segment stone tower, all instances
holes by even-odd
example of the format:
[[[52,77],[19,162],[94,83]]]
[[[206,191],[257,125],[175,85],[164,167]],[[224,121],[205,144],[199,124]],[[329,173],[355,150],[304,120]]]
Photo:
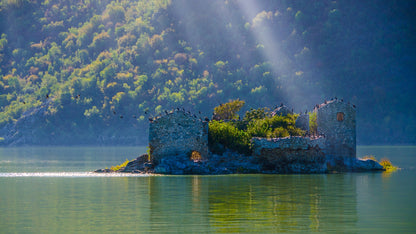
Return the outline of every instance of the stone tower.
[[[337,158],[350,159],[356,158],[356,110],[351,104],[343,102],[342,100],[333,100],[320,105],[317,109],[317,128],[318,134],[324,135],[326,142],[325,154],[328,156]]]
[[[295,122],[295,125],[296,127],[301,129],[307,132],[309,132],[309,116],[310,115],[306,114],[301,113],[298,117]]]
[[[152,161],[156,164],[160,163],[162,158],[175,156],[184,156],[183,160],[190,160],[191,154],[195,152],[199,153],[201,159],[206,159],[208,155],[208,122],[204,121],[189,113],[179,110],[177,111],[170,112],[165,115],[155,119],[150,122],[149,131],[149,143],[150,153],[152,157]]]

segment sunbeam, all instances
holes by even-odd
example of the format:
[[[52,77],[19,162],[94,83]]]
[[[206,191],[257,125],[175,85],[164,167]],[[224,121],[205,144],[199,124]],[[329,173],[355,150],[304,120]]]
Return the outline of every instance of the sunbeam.
[[[289,40],[286,35],[290,29],[288,24],[284,22],[281,24],[282,28],[270,28],[270,23],[281,14],[278,10],[272,11],[265,11],[261,5],[256,1],[250,0],[248,1],[236,1],[237,5],[245,15],[246,18],[250,20],[252,33],[256,39],[258,47],[264,47],[261,51],[265,60],[271,63],[277,85],[283,85],[287,89],[282,90],[286,101],[291,105],[298,103],[295,107],[301,110],[307,108],[306,101],[311,96],[319,95],[320,90],[315,88],[312,93],[308,92],[302,87],[300,87],[300,83],[295,80],[297,77],[302,76],[303,72],[291,62],[291,58],[281,50],[281,44],[282,40]],[[296,49],[302,51],[306,47]],[[293,35],[297,31],[292,31]],[[292,9],[284,9],[289,11]]]

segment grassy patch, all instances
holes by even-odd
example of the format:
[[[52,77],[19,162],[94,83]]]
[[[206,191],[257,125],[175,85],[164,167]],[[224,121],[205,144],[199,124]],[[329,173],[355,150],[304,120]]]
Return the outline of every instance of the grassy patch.
[[[366,155],[361,159],[365,160],[369,160],[368,159],[375,161],[377,161],[374,155]]]
[[[394,171],[398,169],[398,167],[397,167],[393,165],[392,165],[391,161],[385,158],[383,158],[379,163],[381,164],[386,171],[386,172],[390,172]]]
[[[119,165],[113,166],[110,168],[112,171],[117,171],[122,168],[126,166],[129,162],[129,161],[127,158],[126,161]]]
[[[379,161],[377,161],[374,155],[367,155],[362,158],[364,160],[372,160],[378,162],[384,168],[386,172],[390,172],[394,171],[398,169],[398,167],[394,166],[389,159],[385,158],[384,158]]]

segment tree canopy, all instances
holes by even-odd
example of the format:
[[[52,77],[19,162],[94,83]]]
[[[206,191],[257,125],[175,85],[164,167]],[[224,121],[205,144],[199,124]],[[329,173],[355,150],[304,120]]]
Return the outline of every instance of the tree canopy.
[[[33,137],[23,141],[27,144],[144,144],[147,138],[148,118],[177,107],[211,116],[212,109],[219,104],[242,96],[246,102],[243,109],[271,106],[283,102],[303,111],[328,98],[336,96],[345,98],[358,106],[358,140],[364,143],[379,142],[394,139],[400,143],[416,142],[416,107],[413,103],[416,84],[410,77],[414,77],[416,29],[409,23],[413,16],[414,6],[406,1],[387,1],[382,4],[374,0],[346,2],[327,0],[316,2],[278,0],[245,1],[241,0],[186,1],[182,0],[87,0],[83,1],[61,0],[52,1],[4,0],[0,2],[0,139],[26,137],[25,131],[33,129]],[[239,118],[231,112],[223,118]]]

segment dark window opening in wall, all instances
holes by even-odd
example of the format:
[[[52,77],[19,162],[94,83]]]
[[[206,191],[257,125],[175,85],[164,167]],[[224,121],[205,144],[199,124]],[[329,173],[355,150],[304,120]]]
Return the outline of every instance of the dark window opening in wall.
[[[194,162],[202,160],[202,156],[201,156],[200,152],[196,151],[192,151],[190,158],[190,160],[194,161]]]
[[[338,112],[337,115],[337,121],[341,121],[340,122],[344,120],[344,113],[342,112]]]

